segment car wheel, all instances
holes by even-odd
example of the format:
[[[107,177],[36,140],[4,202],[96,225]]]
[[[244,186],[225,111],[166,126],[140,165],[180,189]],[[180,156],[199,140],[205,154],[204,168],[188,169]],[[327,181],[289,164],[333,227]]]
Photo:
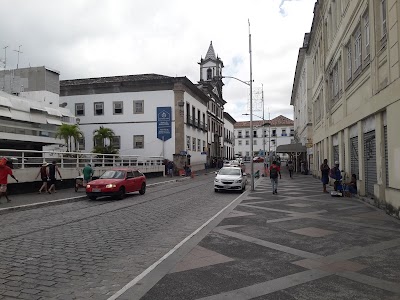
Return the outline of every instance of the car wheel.
[[[95,196],[89,196],[88,198],[91,200],[95,200],[98,198]]]
[[[119,190],[118,194],[117,199],[120,200],[124,199],[125,195],[125,188],[123,187],[122,186]]]
[[[146,184],[144,183],[142,183],[141,189],[139,191],[140,195],[144,195],[146,191]]]

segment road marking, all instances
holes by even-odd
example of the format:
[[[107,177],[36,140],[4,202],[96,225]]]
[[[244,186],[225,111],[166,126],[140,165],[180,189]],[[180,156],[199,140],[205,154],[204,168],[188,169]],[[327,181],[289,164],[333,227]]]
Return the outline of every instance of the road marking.
[[[248,192],[245,192],[237,197],[221,210],[202,225],[183,240],[179,243],[172,249],[157,261],[154,263],[128,283],[122,288],[113,295],[106,300],[114,300],[118,299],[118,297],[122,295],[128,290],[134,286],[152,271],[160,264],[164,261],[175,252],[183,245],[194,236],[198,233],[227,209],[241,197]]]

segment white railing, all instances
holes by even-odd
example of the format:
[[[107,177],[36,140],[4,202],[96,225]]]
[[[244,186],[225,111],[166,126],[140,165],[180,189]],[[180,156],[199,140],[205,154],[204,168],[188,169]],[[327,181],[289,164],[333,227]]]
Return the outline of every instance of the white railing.
[[[50,163],[55,160],[60,168],[81,168],[90,163],[94,167],[134,167],[150,169],[157,166],[162,166],[164,157],[148,157],[131,155],[109,154],[70,152],[41,151],[29,150],[0,149],[0,157],[7,157],[12,161],[14,169],[38,168],[45,162]]]

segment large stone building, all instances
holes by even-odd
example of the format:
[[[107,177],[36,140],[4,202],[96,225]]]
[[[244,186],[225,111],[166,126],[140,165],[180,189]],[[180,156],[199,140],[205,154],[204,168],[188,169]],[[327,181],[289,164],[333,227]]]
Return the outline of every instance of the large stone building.
[[[307,103],[312,102],[312,111],[314,167],[315,174],[319,174],[318,167],[326,157],[331,165],[338,160],[348,179],[351,174],[357,174],[359,194],[374,198],[383,203],[389,204],[397,208],[400,208],[400,178],[398,171],[400,164],[400,139],[398,134],[400,109],[400,65],[399,61],[400,45],[399,41],[400,23],[399,1],[371,1],[365,0],[351,1],[320,0],[315,4],[313,20],[308,43],[302,52],[305,57],[306,75]],[[300,69],[299,61],[296,69]]]
[[[229,114],[230,113],[224,112],[224,146],[223,157],[227,159],[231,160],[235,158],[234,145],[235,147],[234,126],[236,124],[236,120]]]
[[[281,115],[270,120],[259,120],[253,121],[253,133],[250,132],[250,121],[244,121],[238,122],[234,125],[235,135],[235,146],[234,150],[236,155],[244,157],[258,156],[259,154],[261,157],[265,148],[266,156],[275,154],[275,152],[278,146],[290,144],[294,141],[294,125],[293,120]],[[253,155],[250,154],[250,134],[253,134]]]

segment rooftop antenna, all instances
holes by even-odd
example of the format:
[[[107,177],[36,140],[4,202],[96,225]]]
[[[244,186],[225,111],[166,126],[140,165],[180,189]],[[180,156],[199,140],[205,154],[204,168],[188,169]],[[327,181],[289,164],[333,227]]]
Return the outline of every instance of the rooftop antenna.
[[[18,53],[17,56],[17,68],[18,70],[19,62],[19,57],[20,53],[24,53],[21,51],[20,52],[20,48],[23,46],[21,45],[19,45],[18,50],[12,50]]]

